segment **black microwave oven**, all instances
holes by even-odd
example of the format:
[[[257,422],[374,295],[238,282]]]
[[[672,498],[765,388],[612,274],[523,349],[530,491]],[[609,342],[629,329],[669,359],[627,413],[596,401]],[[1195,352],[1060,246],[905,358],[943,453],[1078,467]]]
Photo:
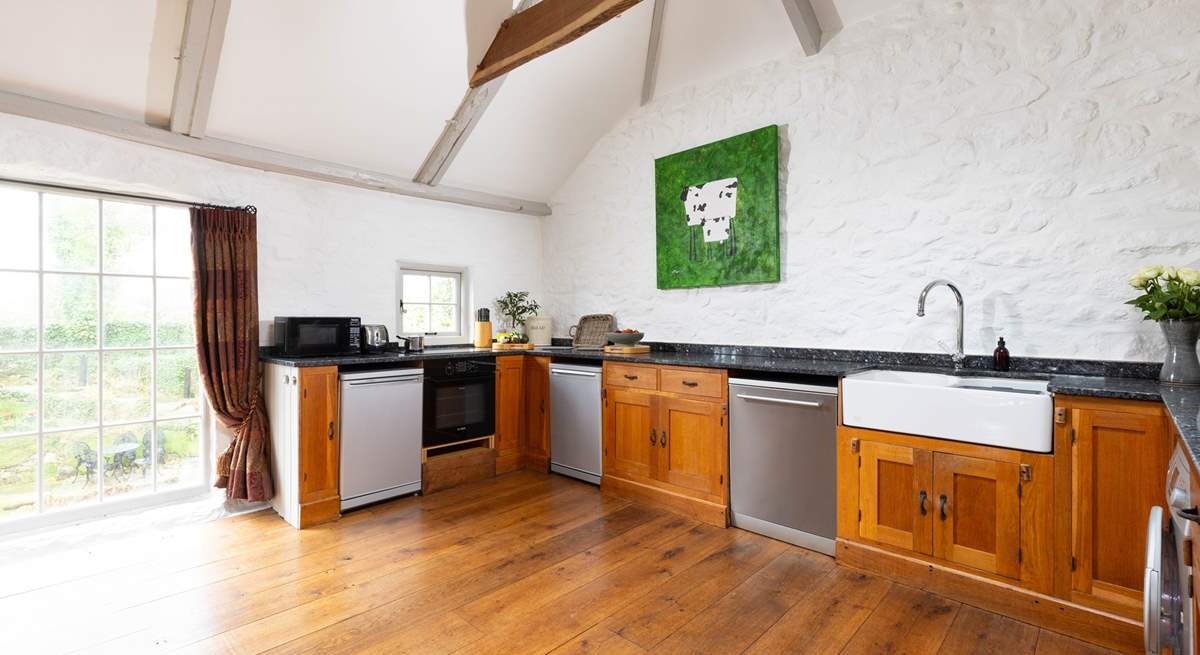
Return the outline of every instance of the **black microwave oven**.
[[[277,316],[274,320],[274,346],[277,354],[287,356],[325,356],[358,354],[361,350],[361,317],[281,317]]]

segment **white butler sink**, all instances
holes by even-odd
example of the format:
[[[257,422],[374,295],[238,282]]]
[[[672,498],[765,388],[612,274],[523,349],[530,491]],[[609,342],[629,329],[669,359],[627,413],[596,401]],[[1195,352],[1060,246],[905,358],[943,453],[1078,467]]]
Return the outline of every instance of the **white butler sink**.
[[[1050,452],[1052,448],[1052,400],[1045,381],[947,375],[915,372],[872,370],[844,377],[842,389],[843,424],[852,426],[1038,452]]]

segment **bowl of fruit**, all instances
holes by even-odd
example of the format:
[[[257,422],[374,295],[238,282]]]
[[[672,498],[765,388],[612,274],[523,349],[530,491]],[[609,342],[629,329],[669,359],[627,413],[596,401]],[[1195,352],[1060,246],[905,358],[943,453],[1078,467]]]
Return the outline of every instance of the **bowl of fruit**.
[[[624,346],[631,346],[636,344],[644,338],[644,334],[637,330],[630,328],[625,329],[607,334],[607,340],[612,344]]]

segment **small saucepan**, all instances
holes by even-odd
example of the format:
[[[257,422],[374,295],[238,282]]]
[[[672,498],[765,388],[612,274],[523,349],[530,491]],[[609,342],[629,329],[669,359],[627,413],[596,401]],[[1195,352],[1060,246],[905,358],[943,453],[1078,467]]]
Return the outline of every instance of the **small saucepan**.
[[[408,352],[421,352],[424,350],[425,342],[425,336],[414,336],[406,337],[400,336],[396,337],[398,341],[404,341],[404,350]]]

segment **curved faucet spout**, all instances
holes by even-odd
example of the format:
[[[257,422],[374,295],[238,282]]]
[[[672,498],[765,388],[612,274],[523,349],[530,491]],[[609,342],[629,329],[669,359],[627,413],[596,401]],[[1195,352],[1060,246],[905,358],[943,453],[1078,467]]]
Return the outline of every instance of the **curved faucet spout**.
[[[931,289],[937,286],[945,286],[955,295],[958,311],[958,319],[956,341],[956,351],[953,356],[954,365],[956,369],[961,367],[965,359],[964,348],[964,304],[962,294],[953,283],[946,279],[937,279],[927,284],[921,292],[918,299],[917,316],[922,318],[925,314],[925,306],[926,298]]]

